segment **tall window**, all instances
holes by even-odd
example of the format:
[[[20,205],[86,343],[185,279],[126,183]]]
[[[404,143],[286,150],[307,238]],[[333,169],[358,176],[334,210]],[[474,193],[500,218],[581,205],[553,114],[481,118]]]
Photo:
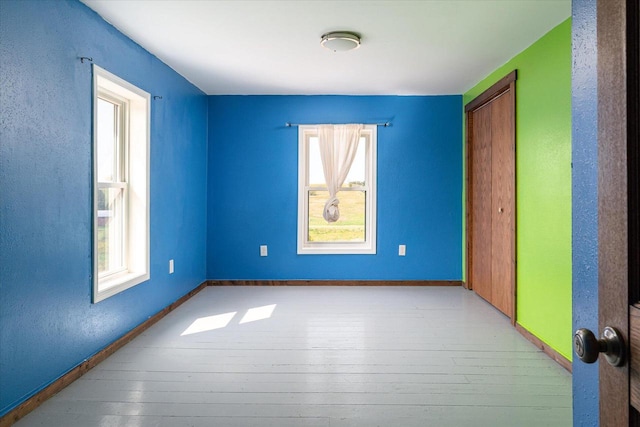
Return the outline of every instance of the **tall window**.
[[[94,270],[93,302],[97,302],[149,279],[149,139],[150,95],[116,76],[94,65],[93,69],[94,77],[93,105],[94,113],[94,169],[94,248],[93,252]]]
[[[328,222],[323,215],[327,201],[330,197],[323,170],[317,126],[299,126],[298,223],[298,254],[376,254],[376,150],[377,130],[376,126],[366,125],[360,133],[356,154],[346,177],[336,196],[339,201],[339,218],[334,222]]]

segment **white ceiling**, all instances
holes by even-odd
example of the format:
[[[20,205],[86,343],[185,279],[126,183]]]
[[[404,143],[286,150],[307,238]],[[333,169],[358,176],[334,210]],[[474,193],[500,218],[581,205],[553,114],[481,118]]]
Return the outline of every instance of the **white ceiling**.
[[[513,0],[305,1],[121,0],[81,0],[105,19],[208,94],[366,94],[427,95],[464,93],[492,71],[526,48],[551,29],[571,15],[571,0]],[[350,52],[334,53],[320,46],[320,35],[335,30],[354,31],[362,35],[362,47]]]

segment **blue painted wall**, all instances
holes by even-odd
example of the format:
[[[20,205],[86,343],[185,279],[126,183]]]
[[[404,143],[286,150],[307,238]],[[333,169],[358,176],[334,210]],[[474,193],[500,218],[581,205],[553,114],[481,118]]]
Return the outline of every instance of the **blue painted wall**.
[[[156,58],[124,36],[81,3],[74,1],[3,1],[0,10],[0,364],[0,416],[4,413],[190,290],[206,279],[206,208],[207,96]],[[91,304],[91,148],[92,144],[91,65],[79,63],[78,56],[92,56],[95,63],[162,99],[152,103],[151,135],[151,280],[97,304]],[[168,261],[175,258],[175,275],[168,275]]]
[[[461,96],[404,97],[394,96],[210,96],[209,101],[208,262],[207,271],[209,279],[248,280],[293,279],[461,280],[462,167]],[[377,255],[296,255],[297,209],[297,157],[298,129],[284,127],[285,122],[311,123],[377,122],[392,121],[392,127],[378,127],[378,166]],[[269,257],[259,257],[260,244],[269,245]],[[398,257],[398,244],[407,244],[407,256]]]
[[[572,81],[572,160],[573,168],[572,172],[573,264],[573,331],[583,326],[597,332],[598,328],[598,247],[597,182],[597,67],[596,0],[573,0],[572,39],[573,62]],[[599,420],[598,364],[587,365],[574,358],[573,366],[574,426],[598,426]]]

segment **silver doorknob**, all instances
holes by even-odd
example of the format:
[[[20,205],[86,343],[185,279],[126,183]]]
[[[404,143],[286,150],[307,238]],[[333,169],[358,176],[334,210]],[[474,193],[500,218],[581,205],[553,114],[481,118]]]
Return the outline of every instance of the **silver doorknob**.
[[[588,329],[582,328],[577,330],[574,335],[574,351],[581,361],[588,363],[593,363],[597,360],[600,353],[604,353],[607,362],[613,366],[618,367],[623,365],[625,360],[625,345],[620,333],[615,328],[609,327],[605,327],[601,338],[597,339],[593,333]]]

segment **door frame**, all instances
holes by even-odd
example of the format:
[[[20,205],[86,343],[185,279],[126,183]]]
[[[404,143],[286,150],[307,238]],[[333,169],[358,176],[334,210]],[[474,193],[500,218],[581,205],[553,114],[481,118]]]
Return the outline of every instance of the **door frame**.
[[[472,163],[472,151],[473,140],[472,136],[473,112],[510,90],[511,101],[513,105],[513,126],[512,130],[514,171],[513,184],[513,193],[511,211],[513,215],[513,229],[511,234],[512,244],[512,259],[513,265],[511,283],[512,311],[509,315],[512,325],[516,324],[517,289],[516,282],[517,273],[516,248],[517,213],[516,208],[517,189],[516,184],[516,90],[517,70],[513,70],[479,95],[465,106],[466,169],[466,209],[465,222],[466,244],[466,278],[462,286],[469,290],[473,289],[472,265],[473,261],[472,252],[472,230],[473,226],[472,215],[473,204],[471,195],[473,190]]]

